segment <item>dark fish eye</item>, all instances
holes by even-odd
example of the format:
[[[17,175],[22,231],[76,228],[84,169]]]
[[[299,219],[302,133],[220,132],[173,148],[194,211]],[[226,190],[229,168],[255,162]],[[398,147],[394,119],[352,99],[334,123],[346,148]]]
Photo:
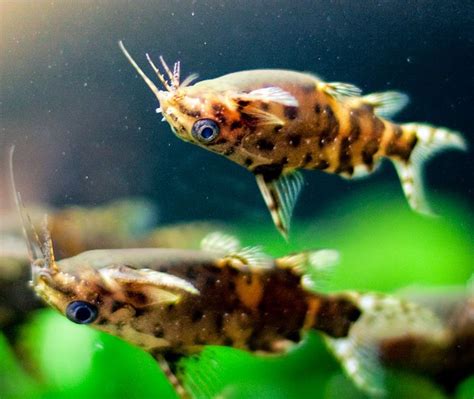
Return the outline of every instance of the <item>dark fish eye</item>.
[[[75,323],[80,324],[89,324],[96,320],[98,315],[98,311],[96,306],[90,303],[82,301],[73,301],[67,305],[66,311],[66,315],[68,319]]]
[[[192,133],[193,137],[202,142],[207,143],[211,142],[219,135],[220,129],[217,123],[211,119],[200,119],[195,122],[192,128]]]

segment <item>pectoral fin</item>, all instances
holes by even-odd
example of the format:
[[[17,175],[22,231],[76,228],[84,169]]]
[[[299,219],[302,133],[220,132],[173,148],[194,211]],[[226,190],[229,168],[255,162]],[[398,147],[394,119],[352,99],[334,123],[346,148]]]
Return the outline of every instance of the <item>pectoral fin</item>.
[[[117,266],[102,269],[98,271],[102,276],[103,280],[110,289],[116,290],[127,296],[127,300],[133,302],[135,306],[141,307],[159,304],[177,303],[184,295],[198,295],[199,291],[191,284],[183,279],[166,273],[159,272],[149,269],[143,269],[137,270],[124,265]]]
[[[219,232],[215,232],[207,235],[201,242],[201,249],[205,251],[211,252],[219,256],[224,263],[229,264],[238,269],[251,269],[268,268],[273,266],[272,258],[263,252],[262,248],[257,246],[253,247],[242,247],[238,239],[230,235]]]
[[[248,101],[260,101],[266,103],[272,102],[281,104],[287,106],[291,106],[295,107],[298,106],[298,101],[293,95],[286,91],[278,87],[268,87],[255,90],[248,93],[240,93],[236,96],[241,100]]]
[[[278,104],[287,107],[298,107],[298,101],[292,94],[278,87],[266,87],[246,93],[236,93],[231,96],[239,108],[240,111],[254,121],[255,124],[260,125],[282,126],[285,124],[285,120],[280,118],[270,111],[268,111],[270,104]]]
[[[271,180],[267,180],[262,174],[256,174],[256,180],[268,208],[270,212],[275,225],[282,235],[287,239],[292,215],[294,207],[304,183],[303,175],[297,171],[285,174],[282,174],[279,178]]]

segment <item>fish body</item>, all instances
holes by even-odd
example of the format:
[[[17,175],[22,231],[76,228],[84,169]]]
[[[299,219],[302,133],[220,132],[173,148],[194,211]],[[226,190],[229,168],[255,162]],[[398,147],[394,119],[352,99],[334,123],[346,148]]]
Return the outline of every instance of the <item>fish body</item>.
[[[190,85],[190,80],[179,83],[179,62],[172,73],[162,59],[163,68],[168,72],[169,83],[149,58],[150,63],[167,90],[159,90],[138,66],[120,42],[123,52],[154,93],[161,104],[159,110],[179,138],[224,156],[251,171],[254,175],[277,228],[283,235],[287,235],[295,202],[304,182],[298,171],[304,169],[319,170],[348,178],[365,176],[376,168],[382,158],[391,159],[398,172],[406,198],[413,209],[426,214],[432,213],[425,198],[420,167],[426,158],[438,151],[449,148],[465,149],[465,143],[460,134],[425,124],[398,124],[389,119],[408,103],[408,96],[397,92],[374,93],[363,96],[360,89],[350,84],[336,82],[328,83],[311,74],[285,70],[254,70],[238,72]]]
[[[270,352],[280,352],[286,341],[299,342],[303,331],[314,328],[336,337],[347,335],[350,324],[356,320],[360,313],[356,305],[344,297],[327,297],[318,295],[304,288],[300,274],[289,267],[285,259],[277,260],[265,259],[265,266],[249,266],[237,255],[219,257],[211,252],[187,250],[161,249],[126,249],[122,250],[97,250],[85,252],[74,257],[54,262],[59,271],[45,280],[41,277],[42,265],[37,273],[39,277],[34,288],[40,295],[63,314],[67,314],[67,308],[70,303],[78,300],[100,306],[99,315],[93,324],[96,328],[118,336],[149,351],[171,351],[177,354],[189,354],[201,349],[203,345],[223,345],[251,351]]]
[[[379,363],[379,343],[384,340],[407,336],[427,341],[436,347],[448,344],[449,335],[439,319],[429,310],[390,296],[370,293],[344,292],[329,295],[318,293],[309,275],[322,277],[337,261],[337,252],[330,250],[310,251],[274,259],[264,254],[257,248],[241,248],[236,238],[216,233],[205,238],[202,250],[150,249],[103,250],[88,251],[71,258],[55,261],[51,241],[47,235],[41,244],[33,236],[29,246],[32,251],[32,287],[41,298],[75,323],[84,324],[119,337],[151,353],[157,360],[180,396],[190,397],[187,369],[195,363],[182,363],[188,356],[198,354],[207,345],[228,346],[258,354],[276,354],[288,351],[292,346],[302,341],[307,331],[316,331],[324,335],[329,348],[340,361],[343,368],[357,386],[369,393],[379,395],[385,392],[383,369]]]

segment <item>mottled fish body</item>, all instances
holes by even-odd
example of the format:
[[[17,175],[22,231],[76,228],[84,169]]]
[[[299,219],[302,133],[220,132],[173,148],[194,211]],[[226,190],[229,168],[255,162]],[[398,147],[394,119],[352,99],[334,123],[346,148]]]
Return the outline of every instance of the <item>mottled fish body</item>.
[[[320,170],[347,178],[364,176],[374,170],[383,157],[393,161],[399,175],[405,195],[410,205],[414,210],[427,214],[432,214],[424,196],[421,166],[424,160],[437,151],[449,148],[465,149],[465,142],[458,133],[424,124],[397,124],[389,119],[407,104],[408,96],[394,91],[362,95],[361,90],[352,85],[338,82],[328,83],[310,74],[284,70],[253,70],[234,73],[189,85],[190,79],[180,83],[178,62],[172,73],[162,59],[163,67],[168,75],[168,82],[148,56],[151,65],[167,90],[159,90],[138,66],[120,42],[126,56],[158,98],[161,112],[175,134],[182,139],[222,155],[246,168],[254,174],[276,226],[283,235],[287,235],[294,205],[304,182],[298,170],[303,169]]]
[[[340,361],[344,370],[359,388],[376,396],[385,392],[383,369],[379,362],[379,344],[384,340],[409,336],[435,347],[449,345],[450,335],[435,314],[424,308],[391,296],[369,293],[346,292],[329,295],[318,293],[314,281],[320,281],[338,259],[338,252],[330,250],[310,251],[275,259],[264,254],[257,248],[242,248],[235,238],[218,233],[207,236],[200,251],[165,249],[93,250],[59,261],[55,260],[48,232],[42,241],[30,230],[28,242],[32,268],[32,287],[44,301],[76,323],[88,324],[97,329],[119,337],[148,351],[155,357],[180,396],[189,397],[192,383],[188,379],[188,367],[193,368],[195,362],[186,363],[186,356],[199,354],[206,345],[228,346],[261,355],[282,353],[303,340],[306,332],[315,330],[324,336],[329,348]]]

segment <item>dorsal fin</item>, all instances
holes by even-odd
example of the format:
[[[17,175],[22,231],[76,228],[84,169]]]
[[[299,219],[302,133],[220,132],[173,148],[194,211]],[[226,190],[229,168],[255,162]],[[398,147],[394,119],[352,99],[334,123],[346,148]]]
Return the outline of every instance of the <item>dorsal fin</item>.
[[[290,93],[286,91],[279,87],[272,86],[272,87],[261,88],[251,91],[247,93],[238,93],[233,97],[237,100],[250,101],[258,101],[266,103],[276,103],[281,104],[287,106],[296,107],[299,105],[297,99]]]
[[[318,83],[318,89],[322,91],[340,101],[343,101],[349,98],[359,97],[363,91],[356,86],[351,84],[339,82],[333,82],[327,83],[322,81]]]
[[[272,266],[273,262],[271,258],[263,252],[262,248],[258,246],[252,247],[242,247],[238,239],[230,235],[219,232],[213,232],[204,237],[201,243],[201,249],[213,253],[221,258],[225,261],[230,261],[231,265],[237,268],[245,268],[247,267],[251,269],[268,268]]]
[[[386,91],[388,92],[372,93],[364,96],[360,99],[363,103],[373,107],[375,114],[381,117],[387,118],[391,118],[397,113],[401,111],[409,102],[409,98],[406,94],[394,91]]]
[[[330,249],[320,249],[322,250],[309,251],[297,253],[277,259],[277,266],[280,268],[288,268],[298,275],[302,276],[302,285],[309,290],[320,290],[337,264],[340,262],[340,255],[338,251]]]
[[[296,171],[280,175],[277,179],[267,181],[263,175],[259,174],[256,175],[256,180],[266,204],[271,214],[273,220],[277,228],[286,240],[287,239],[293,210],[304,183],[304,179],[301,173]]]
[[[208,234],[202,239],[200,247],[204,251],[211,252],[219,256],[225,256],[231,253],[236,252],[241,249],[241,245],[238,239],[234,236],[217,231]]]

